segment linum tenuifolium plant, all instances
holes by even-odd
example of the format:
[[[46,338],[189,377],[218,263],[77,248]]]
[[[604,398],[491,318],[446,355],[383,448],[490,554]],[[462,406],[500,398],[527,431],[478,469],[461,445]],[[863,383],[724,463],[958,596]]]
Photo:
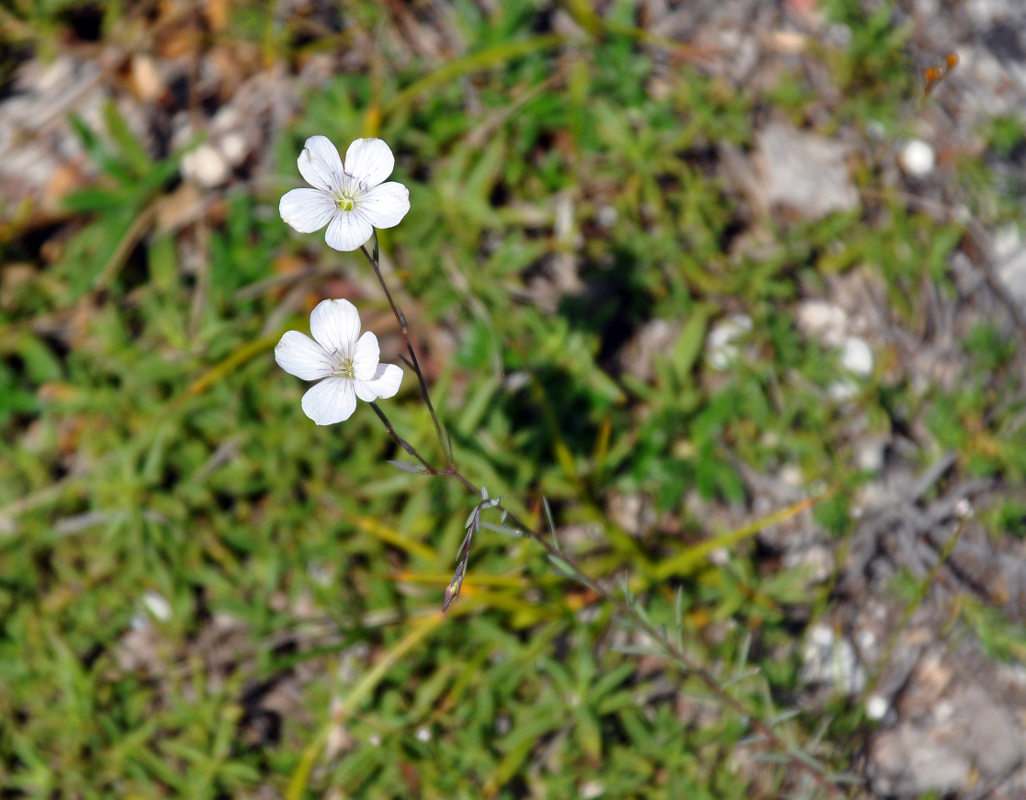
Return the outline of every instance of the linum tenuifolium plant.
[[[395,227],[410,210],[409,190],[399,182],[386,181],[394,167],[394,157],[386,142],[375,138],[356,139],[349,147],[343,161],[334,145],[324,136],[309,137],[298,159],[299,172],[312,188],[292,189],[282,197],[278,209],[284,222],[303,234],[325,229],[326,244],[343,252],[360,249],[372,267],[399,324],[409,356],[402,359],[415,374],[446,459],[445,468],[436,468],[396,432],[376,401],[393,397],[401,385],[403,371],[398,365],[378,363],[380,351],[376,335],[369,331],[362,334],[358,310],[347,299],[329,299],[317,304],[310,317],[311,338],[297,331],[286,332],[274,350],[277,363],[288,372],[303,379],[320,381],[303,394],[302,409],[319,426],[346,421],[355,411],[357,398],[370,404],[392,438],[419,463],[393,462],[397,467],[421,473],[454,477],[481,498],[466,523],[467,534],[457,556],[458,566],[443,603],[443,612],[458,596],[466,573],[470,543],[475,532],[482,526],[481,513],[485,508],[501,508],[501,502],[490,498],[486,489],[476,487],[456,469],[450,441],[436,413],[410,337],[405,316],[395,303],[379,267],[375,229]],[[366,245],[373,238],[375,242],[373,255]],[[522,535],[522,530],[506,531]]]
[[[703,683],[721,704],[745,718],[763,742],[783,753],[788,763],[810,775],[830,795],[841,796],[827,769],[807,753],[787,744],[779,735],[725,688],[723,683],[686,653],[681,640],[682,596],[677,594],[675,635],[651,623],[623,581],[621,598],[583,572],[572,557],[562,551],[556,539],[551,515],[545,513],[549,536],[543,535],[504,508],[502,502],[464,476],[456,467],[450,439],[435,410],[413,346],[405,316],[397,306],[380,269],[375,228],[395,227],[410,210],[409,191],[401,183],[386,180],[394,170],[394,156],[385,142],[374,138],[356,139],[349,147],[343,161],[334,145],[324,136],[309,137],[298,159],[299,171],[312,188],[292,189],[281,198],[279,209],[282,219],[300,233],[312,233],[326,227],[325,241],[333,249],[346,252],[359,249],[372,267],[398,323],[407,353],[399,356],[416,378],[423,399],[430,413],[446,466],[436,467],[396,431],[377,401],[393,397],[400,387],[404,371],[397,365],[379,362],[378,338],[370,331],[362,333],[358,310],[346,299],[325,299],[311,312],[311,338],[297,331],[286,331],[274,350],[277,363],[290,374],[317,383],[303,394],[302,411],[320,426],[346,421],[355,412],[357,397],[370,405],[390,435],[417,463],[390,461],[395,466],[415,473],[455,478],[479,499],[467,519],[465,536],[456,555],[457,567],[443,599],[443,613],[458,598],[465,578],[472,539],[481,528],[516,536],[527,536],[544,549],[555,567],[572,579],[584,585],[614,607],[624,621],[649,638],[655,651],[677,663],[683,670]],[[491,508],[502,514],[498,525],[482,521],[482,513]],[[366,246],[373,239],[372,251]]]

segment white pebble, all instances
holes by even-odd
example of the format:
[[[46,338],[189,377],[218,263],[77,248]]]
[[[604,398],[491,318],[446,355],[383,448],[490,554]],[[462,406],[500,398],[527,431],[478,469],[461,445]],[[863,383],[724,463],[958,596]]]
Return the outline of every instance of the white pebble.
[[[924,177],[934,170],[936,163],[936,155],[931,145],[919,139],[912,139],[905,143],[900,156],[901,163],[906,172],[916,177]]]
[[[866,704],[866,713],[869,718],[873,720],[881,720],[886,715],[889,705],[886,699],[879,695],[874,694],[867,699]]]
[[[593,800],[603,795],[606,792],[604,784],[596,780],[592,780],[586,782],[579,787],[579,796],[584,800]]]
[[[802,651],[803,664],[800,671],[800,679],[807,684],[819,684],[831,686],[836,690],[848,695],[855,695],[865,687],[866,679],[865,671],[859,662],[854,646],[849,640],[835,636],[833,629],[821,624],[815,626],[808,631]]]
[[[787,464],[782,466],[779,472],[778,477],[782,484],[795,488],[801,488],[805,484],[802,468],[796,464]]]
[[[181,169],[183,176],[205,188],[213,188],[226,182],[230,173],[229,165],[226,159],[218,149],[205,142],[183,156]]]
[[[246,138],[240,133],[235,132],[225,135],[220,141],[220,149],[231,165],[238,166],[244,161],[248,154],[249,148]]]
[[[865,340],[857,337],[848,337],[843,343],[840,361],[842,366],[850,372],[861,377],[867,377],[871,374],[873,367],[873,357],[871,349]]]
[[[808,633],[810,645],[814,648],[813,653],[817,649],[828,648],[832,646],[834,642],[834,634],[831,628],[825,625],[820,624],[812,628]]]
[[[857,643],[860,649],[866,652],[872,651],[875,647],[877,643],[877,636],[873,631],[866,629],[861,629],[856,636]]]
[[[839,346],[843,340],[848,322],[848,316],[842,307],[820,299],[811,299],[800,302],[795,312],[797,328],[807,336],[817,338],[824,346],[831,347]]]
[[[859,469],[866,472],[879,472],[884,468],[887,442],[884,438],[867,438],[856,446],[856,463]]]

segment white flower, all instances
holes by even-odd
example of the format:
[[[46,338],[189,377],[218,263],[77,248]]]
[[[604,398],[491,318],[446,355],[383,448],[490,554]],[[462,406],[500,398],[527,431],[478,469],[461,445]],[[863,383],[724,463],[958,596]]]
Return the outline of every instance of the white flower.
[[[329,425],[349,419],[355,409],[357,397],[367,402],[394,396],[399,389],[403,373],[401,368],[392,364],[379,364],[379,347],[376,335],[369,331],[360,335],[361,325],[359,315],[354,305],[345,299],[329,299],[319,303],[311,313],[310,326],[313,339],[297,331],[287,331],[274,349],[276,362],[286,371],[304,380],[321,380],[303,395],[302,409],[317,425]]]
[[[282,219],[300,233],[312,233],[327,225],[325,237],[328,246],[341,251],[355,251],[373,235],[373,228],[389,228],[398,224],[410,209],[408,188],[397,182],[382,183],[393,171],[395,160],[387,144],[376,138],[358,138],[349,146],[343,163],[335,146],[325,136],[314,136],[308,139],[298,159],[298,168],[304,179],[315,188],[300,188],[289,191],[280,199],[279,210]]]

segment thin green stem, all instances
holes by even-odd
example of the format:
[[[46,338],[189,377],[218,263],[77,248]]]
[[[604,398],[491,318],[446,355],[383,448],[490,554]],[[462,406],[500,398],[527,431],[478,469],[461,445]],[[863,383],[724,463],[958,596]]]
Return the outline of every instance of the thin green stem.
[[[369,404],[382,422],[390,436],[408,453],[416,459],[425,469],[430,474],[438,474],[437,472],[423,456],[408,442],[397,433],[389,420],[377,403],[372,401]]]
[[[428,409],[435,428],[437,437],[448,466],[451,470],[454,466],[454,460],[448,437],[439,419],[432,402],[426,380],[420,367],[409,333],[408,325],[404,314],[395,302],[382,274],[377,260],[363,244],[361,251],[368,261],[375,273],[398,323],[409,353],[411,367],[417,377],[422,396]]]

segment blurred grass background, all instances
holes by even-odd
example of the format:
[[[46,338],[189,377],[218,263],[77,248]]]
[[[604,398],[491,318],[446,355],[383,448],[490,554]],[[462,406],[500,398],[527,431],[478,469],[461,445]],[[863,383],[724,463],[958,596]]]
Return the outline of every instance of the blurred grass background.
[[[966,238],[964,220],[925,209],[892,165],[894,149],[922,115],[922,57],[886,2],[872,13],[851,0],[804,4],[847,37],[806,37],[740,82],[708,69],[712,45],[651,32],[659,16],[629,3],[101,2],[16,2],[1,12],[4,92],[13,97],[18,68],[29,62],[94,64],[104,92],[93,116],[73,105],[58,117],[80,153],[48,202],[28,192],[3,196],[0,359],[0,797],[524,797],[765,798],[816,793],[786,762],[756,759],[745,722],[725,713],[611,614],[597,596],[556,573],[535,545],[485,532],[476,538],[463,597],[444,618],[437,613],[473,501],[457,484],[394,470],[384,460],[400,456],[366,406],[341,427],[317,428],[299,410],[304,385],[275,367],[271,350],[285,328],[307,329],[307,312],[322,297],[351,298],[393,362],[401,349],[394,322],[362,258],[289,231],[276,214],[279,195],[301,183],[294,162],[307,135],[326,134],[342,149],[360,134],[384,137],[398,157],[394,178],[410,186],[412,212],[381,241],[463,472],[543,529],[542,496],[552,505],[558,541],[598,580],[627,579],[648,617],[669,625],[681,590],[685,649],[725,681],[751,666],[759,670],[730,689],[782,735],[838,771],[855,770],[872,729],[861,689],[813,691],[801,680],[803,631],[859,599],[835,591],[855,529],[858,492],[881,470],[857,458],[865,439],[907,442],[901,458],[915,472],[954,452],[950,483],[987,476],[1001,487],[978,523],[992,540],[1023,535],[1022,389],[1015,334],[1005,317],[977,315],[959,341],[954,380],[929,380],[904,362],[900,336],[870,332],[879,356],[865,377],[845,371],[837,348],[796,330],[797,303],[830,295],[854,272],[875,282],[895,331],[922,338],[932,300],[958,297],[949,265]],[[770,117],[855,143],[847,157],[862,206],[812,219],[763,212],[742,188],[759,127]],[[964,203],[995,225],[1019,214],[977,153],[951,154],[942,180],[921,195]],[[799,500],[830,494],[777,528],[780,536],[812,535],[827,564],[792,558],[744,527]],[[1003,603],[964,600],[994,657],[1022,657],[1018,622]],[[215,115],[234,106],[247,151],[220,179],[187,157],[224,141]],[[434,453],[434,431],[409,378],[387,411],[403,437]],[[895,604],[922,602],[936,574],[896,569]],[[710,356],[709,335],[725,319],[745,318],[725,363]],[[1005,117],[979,133],[985,149],[1012,149],[1022,126]],[[730,546],[710,551],[702,543],[740,531]]]

